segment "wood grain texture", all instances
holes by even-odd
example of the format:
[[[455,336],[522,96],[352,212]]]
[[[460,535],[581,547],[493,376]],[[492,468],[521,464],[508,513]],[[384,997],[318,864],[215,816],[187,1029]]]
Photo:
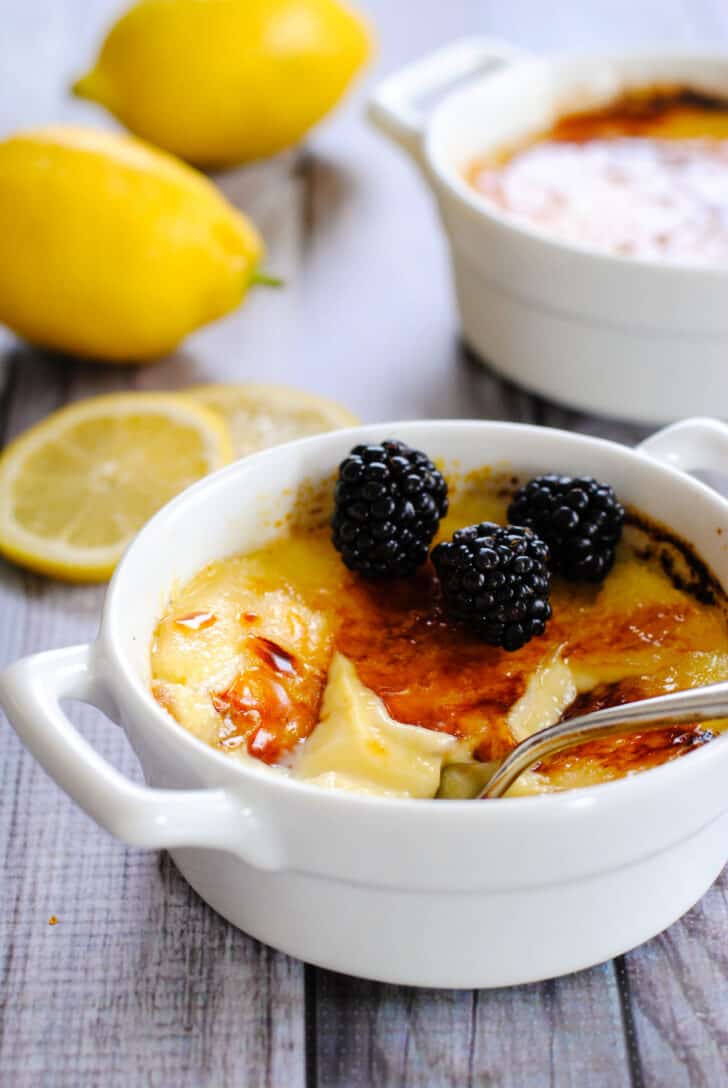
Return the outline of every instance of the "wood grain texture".
[[[692,912],[660,937],[619,961],[545,984],[488,992],[422,991],[367,983],[307,967],[264,947],[222,922],[186,885],[167,858],[124,848],[97,829],[45,777],[6,727],[0,731],[0,850],[4,859],[0,913],[0,1083],[25,1086],[248,1086],[471,1085],[526,1086],[717,1085],[727,1081],[728,967],[723,938],[727,919],[726,875]],[[240,311],[189,338],[179,352],[152,368],[106,369],[46,355],[2,339],[3,422],[6,439],[69,399],[123,387],[168,388],[205,380],[282,380],[340,398],[367,420],[441,416],[518,419],[636,443],[646,430],[561,409],[497,379],[459,345],[446,248],[431,199],[409,163],[363,123],[364,84],[303,149],[218,179],[229,196],[256,220],[269,243],[268,268],[286,279],[283,291],[257,291]],[[728,18],[721,0],[574,0],[545,8],[540,0],[362,1],[379,27],[380,51],[370,81],[453,37],[475,32],[503,36],[533,50],[728,38]],[[63,119],[109,124],[93,106],[68,100],[64,87],[82,67],[120,0],[0,0],[0,83],[0,134],[22,124]],[[95,631],[103,590],[59,585],[0,566],[0,665],[32,650],[90,639]],[[88,708],[74,711],[76,722],[102,753],[130,776],[139,772],[120,731]]]
[[[86,1085],[133,1086],[302,1085],[304,1081],[303,966],[232,929],[199,900],[166,857],[127,849],[101,832],[55,788],[4,725],[1,740],[0,848],[4,860],[0,917],[0,1083],[27,1087],[79,1088]],[[3,33],[0,66],[3,85],[17,88],[18,96],[2,96],[0,127],[63,118],[103,121],[92,108],[66,102],[62,91],[73,73],[87,61],[94,40],[118,3],[52,2],[0,6]],[[34,650],[87,640],[94,636],[104,588],[63,586],[4,566],[0,575],[0,660],[4,663]],[[4,355],[6,439],[70,399],[146,383],[154,371],[98,367],[10,345]],[[260,212],[273,259],[286,266],[300,249],[295,157],[249,172],[237,197]],[[119,729],[88,708],[77,709],[73,717],[101,753],[129,776],[139,776],[136,762]],[[229,325],[212,328],[198,348],[202,358],[228,360],[216,373],[233,377],[238,331],[236,314]],[[214,374],[182,357],[159,367],[153,386],[180,384]],[[272,315],[252,313],[252,328],[273,328]]]
[[[699,903],[682,919],[648,944],[625,957],[617,972],[631,1004],[635,1036],[634,1043],[643,1077],[647,1084],[668,1084],[677,1088],[707,1088],[728,1082],[728,951],[725,940],[728,929],[728,871],[724,870],[720,879]]]
[[[363,1088],[370,1085],[457,1088],[476,1085],[497,1085],[506,1088],[539,1088],[543,1085],[610,1087],[629,1083],[630,1071],[616,980],[610,964],[551,982],[496,991],[429,991],[374,984],[327,972],[316,973],[318,1084]]]
[[[303,979],[302,966],[233,930],[203,904],[179,876],[167,857],[126,849],[99,830],[60,793],[4,727],[0,787],[0,848],[4,862],[0,941],[0,1082],[31,1088],[43,1084],[73,1088],[88,1084],[211,1085],[241,1082],[252,1085],[303,1084]],[[0,582],[0,658],[4,663],[39,648],[75,643],[93,637],[104,589],[63,586],[7,567]],[[41,357],[15,359],[10,396],[10,431],[17,429],[88,385],[88,370]],[[136,761],[118,728],[87,707],[73,715],[96,748],[123,772],[137,778]],[[57,927],[47,925],[51,914],[60,918]]]

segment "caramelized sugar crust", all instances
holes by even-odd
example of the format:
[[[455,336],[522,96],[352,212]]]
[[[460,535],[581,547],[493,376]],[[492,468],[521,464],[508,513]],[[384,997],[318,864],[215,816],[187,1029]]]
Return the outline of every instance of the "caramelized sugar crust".
[[[316,725],[329,660],[336,649],[353,661],[362,682],[381,697],[393,719],[461,737],[477,760],[502,757],[515,745],[507,717],[541,663],[558,654],[570,665],[580,694],[567,713],[571,715],[724,678],[728,662],[728,636],[723,610],[672,584],[658,547],[646,559],[644,520],[638,532],[628,530],[615,567],[603,587],[571,585],[557,579],[552,592],[553,618],[544,635],[513,654],[484,644],[443,615],[435,571],[427,564],[415,578],[394,583],[368,583],[345,569],[331,545],[327,528],[293,531],[254,554],[214,563],[175,596],[158,628],[152,658],[155,696],[179,721],[209,743],[228,751],[244,744],[250,754],[270,763],[281,762]],[[711,737],[711,726],[682,727],[595,742],[549,760],[538,769],[555,789],[617,777],[672,759]],[[504,521],[507,498],[493,485],[481,484],[454,501],[440,536],[481,519]],[[204,622],[189,624],[191,612],[205,613]],[[667,538],[663,529],[655,532],[663,547]]]
[[[661,588],[678,599],[617,601],[589,588],[576,588],[558,580],[552,596],[554,615],[545,635],[513,654],[485,645],[447,620],[442,612],[434,573],[428,568],[411,584],[390,589],[351,584],[338,607],[337,647],[355,663],[362,681],[380,695],[393,718],[471,739],[476,757],[484,761],[504,756],[514,745],[507,721],[509,710],[524,693],[529,680],[540,663],[558,651],[578,672],[597,676],[636,668],[640,673],[608,684],[608,697],[590,691],[574,704],[573,714],[660,694],[681,686],[679,674],[683,657],[698,649],[711,649],[716,635],[727,650],[721,619],[716,625],[704,615],[704,606],[677,593],[657,575],[653,593]],[[631,746],[607,740],[592,750],[603,762],[612,750],[622,772],[661,761],[655,756],[661,740],[665,749],[674,742],[677,732],[671,729]],[[615,574],[628,593],[641,561],[624,559]]]
[[[505,721],[509,709],[524,692],[527,680],[547,650],[542,639],[532,641],[514,655],[484,644],[448,620],[442,612],[436,575],[429,565],[411,582],[390,586],[370,586],[351,580],[337,607],[337,647],[355,663],[361,681],[381,697],[391,716],[397,720],[476,740],[479,758],[488,759],[507,753],[514,745]]]
[[[682,726],[678,728],[670,727],[652,732],[594,741],[561,753],[537,765],[533,769],[548,779],[553,788],[565,789],[613,780],[669,762],[713,739],[714,733],[696,726],[690,727]]]
[[[585,766],[595,781],[607,781],[671,761],[714,738],[715,733],[712,729],[697,725],[667,726],[663,729],[592,741],[560,753],[533,767],[561,788],[567,788],[572,783],[583,784]],[[639,677],[602,685],[577,697],[564,715],[564,719],[650,697]]]
[[[728,135],[728,101],[690,88],[662,86],[634,91],[599,109],[568,114],[558,119],[549,131],[549,139],[579,144],[590,140],[626,137],[653,137],[706,136],[717,135],[724,138]]]
[[[308,735],[316,723],[325,681],[325,670],[297,659],[295,655],[272,639],[252,634],[246,642],[246,663],[225,690],[211,693],[212,708],[222,717],[221,744],[229,750],[245,741],[250,754],[269,764],[275,763],[300,740]]]

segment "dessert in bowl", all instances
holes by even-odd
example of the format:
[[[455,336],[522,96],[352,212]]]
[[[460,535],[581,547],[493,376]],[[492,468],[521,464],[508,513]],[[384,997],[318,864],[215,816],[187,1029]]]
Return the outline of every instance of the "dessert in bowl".
[[[303,488],[285,530],[257,550],[214,561],[173,592],[155,629],[151,653],[151,689],[159,704],[193,734],[237,761],[257,760],[296,780],[373,795],[400,797],[450,797],[470,781],[474,792],[496,762],[532,733],[573,715],[728,678],[728,628],[723,590],[699,561],[670,531],[630,509],[622,534],[623,511],[610,488],[592,479],[538,477],[519,490],[514,471],[480,466],[461,480],[443,464],[443,476],[425,460],[425,478],[437,477],[443,518],[432,517],[413,562],[369,563],[369,552],[385,559],[409,528],[399,513],[427,489],[409,461],[426,456],[392,441],[359,447],[343,463],[337,486],[337,532],[332,535],[333,484]],[[510,795],[528,795],[608,781],[675,758],[710,739],[728,723],[716,722],[593,741],[549,760],[515,782]],[[466,588],[464,620],[453,616],[447,605],[448,557],[457,554]],[[532,529],[520,530],[508,522],[527,520],[534,496],[536,517],[553,550],[548,563],[539,561],[547,548]],[[551,540],[550,530],[561,518],[570,527],[569,540],[592,545],[575,562],[568,541]],[[469,554],[459,538],[480,526]],[[595,542],[595,521],[607,526]],[[362,557],[355,544],[364,537],[366,552]],[[558,564],[553,581],[547,569]]]
[[[452,516],[470,521],[473,515],[457,503],[475,501],[484,510],[482,466],[504,467],[524,481],[546,470],[608,481],[628,510],[639,510],[646,521],[665,524],[706,565],[717,602],[709,605],[660,580],[660,612],[671,593],[697,617],[711,616],[712,634],[668,655],[667,669],[681,669],[691,653],[722,654],[718,599],[728,579],[725,526],[728,503],[680,469],[718,466],[728,452],[728,430],[716,421],[691,421],[659,434],[635,451],[604,441],[527,426],[479,422],[402,423],[338,432],[283,446],[241,461],[187,491],[152,520],[129,549],[111,584],[97,643],[35,656],[8,668],[0,681],[0,701],[23,740],[64,789],[102,825],[129,843],[170,850],[182,873],[214,908],[251,934],[305,960],[366,977],[424,985],[493,986],[547,977],[609,958],[658,932],[694,903],[715,878],[726,859],[728,745],[721,735],[662,765],[606,783],[490,802],[382,795],[321,786],[236,749],[226,751],[182,727],[153,696],[150,649],[161,619],[177,601],[203,569],[220,572],[226,562],[243,564],[288,546],[284,530],[295,518],[302,485],[330,492],[337,467],[356,443],[372,444],[394,435],[460,475],[464,489],[453,488]],[[59,705],[64,697],[92,702],[121,723],[142,765],[147,786],[132,784],[107,764],[77,733]],[[547,639],[560,599],[554,589],[550,625],[517,651],[483,650],[514,662]],[[390,697],[365,670],[366,655],[349,646],[346,658],[381,701]],[[631,559],[626,552],[617,561],[596,597]],[[326,554],[329,572],[339,556]],[[440,524],[446,537],[456,522]],[[298,578],[300,556],[290,566]]]
[[[534,58],[490,39],[464,39],[385,79],[369,103],[372,121],[413,156],[434,193],[450,244],[456,292],[465,339],[480,359],[528,388],[581,409],[640,420],[668,420],[712,411],[717,399],[728,396],[728,380],[723,363],[728,347],[728,315],[723,304],[728,278],[724,219],[727,158],[728,57],[719,54],[655,51],[638,54],[595,54]],[[417,111],[420,98],[445,93],[428,118]]]
[[[558,117],[549,129],[531,136],[515,147],[503,147],[470,164],[465,175],[472,187],[494,205],[558,240],[622,256],[684,264],[723,267],[728,263],[728,200],[725,193],[728,176],[728,100],[680,87],[646,87],[635,89],[598,108]]]

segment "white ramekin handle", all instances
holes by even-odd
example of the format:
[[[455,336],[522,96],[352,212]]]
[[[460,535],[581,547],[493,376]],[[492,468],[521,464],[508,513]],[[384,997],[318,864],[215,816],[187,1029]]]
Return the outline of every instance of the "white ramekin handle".
[[[458,40],[410,64],[384,80],[377,86],[368,104],[368,116],[375,126],[418,159],[420,154],[424,124],[424,116],[417,107],[417,102],[426,96],[445,91],[452,84],[472,76],[484,74],[525,56],[525,52],[508,43],[488,37],[472,37]]]
[[[176,790],[152,788],[136,784],[117,771],[78,732],[60,705],[61,699],[76,699],[99,708],[112,718],[117,712],[101,677],[92,645],[80,645],[33,655],[10,665],[0,676],[0,703],[20,738],[54,781],[98,824],[127,844],[149,848],[204,847],[231,851],[258,868],[279,869],[277,851],[251,811],[223,789]]]
[[[655,433],[637,447],[638,451],[665,464],[686,472],[698,469],[724,471],[728,468],[728,425],[716,419],[696,417],[677,422]]]

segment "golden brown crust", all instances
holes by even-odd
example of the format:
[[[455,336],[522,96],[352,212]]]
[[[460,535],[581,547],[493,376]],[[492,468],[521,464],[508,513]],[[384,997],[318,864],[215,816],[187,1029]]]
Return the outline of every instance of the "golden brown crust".
[[[713,739],[714,734],[696,725],[684,726],[667,726],[663,729],[642,733],[629,734],[625,736],[592,741],[553,756],[532,768],[551,780],[552,784],[558,785],[568,773],[584,773],[585,766],[589,764],[589,773],[594,780],[605,781],[626,776],[670,761]]]
[[[487,645],[447,619],[442,612],[437,580],[429,564],[414,579],[387,585],[368,584],[352,575],[338,607],[338,623],[335,640],[338,650],[355,663],[361,681],[382,698],[391,716],[396,720],[460,736],[475,736],[481,758],[490,759],[506,753],[512,746],[512,739],[504,721],[510,708],[524,692],[528,677],[545,654],[544,640],[535,640],[513,656]]]
[[[220,730],[220,746],[229,751],[245,743],[249,754],[269,764],[276,763],[301,740],[308,736],[318,720],[326,673],[321,662],[314,664],[298,660],[294,654],[270,638],[254,635],[249,638],[245,649],[247,665],[224,690],[211,695],[213,707],[222,719]]]
[[[556,578],[552,594],[553,618],[544,634],[513,654],[484,644],[443,614],[436,574],[428,563],[414,578],[393,583],[368,583],[345,569],[331,545],[327,528],[312,529],[279,539],[247,560],[229,560],[216,564],[190,608],[185,597],[158,627],[181,615],[172,649],[182,640],[192,658],[210,644],[222,621],[209,626],[204,611],[222,616],[218,589],[210,595],[206,587],[228,569],[225,593],[242,594],[235,615],[235,669],[204,696],[207,709],[212,705],[215,743],[227,751],[244,745],[249,753],[271,764],[284,758],[316,726],[331,653],[338,651],[353,662],[362,683],[379,695],[394,720],[462,737],[477,760],[502,758],[514,746],[508,716],[543,663],[558,657],[568,663],[581,694],[569,709],[570,715],[716,680],[728,661],[728,636],[722,607],[709,606],[706,589],[722,603],[722,591],[708,571],[665,530],[633,515],[615,568],[602,587],[573,585]],[[552,759],[539,770],[557,789],[576,784],[577,768],[587,768],[589,781],[602,781],[670,760],[710,738],[710,731],[686,726],[592,743]],[[455,499],[443,533],[482,516],[502,520],[515,477],[506,488],[494,479],[480,484],[491,491]],[[672,578],[661,557],[668,546],[681,558],[680,579]],[[180,713],[166,687],[157,681],[153,689],[158,701],[179,718]],[[284,639],[277,635],[295,604],[299,618]],[[275,614],[271,612],[270,598],[283,593]],[[327,633],[310,635],[317,622]]]
[[[589,140],[628,136],[636,137],[652,135],[656,121],[669,126],[671,120],[679,118],[687,113],[728,113],[728,102],[724,99],[681,86],[653,86],[626,94],[602,108],[568,114],[559,118],[549,131],[549,140],[574,143],[585,142]]]

